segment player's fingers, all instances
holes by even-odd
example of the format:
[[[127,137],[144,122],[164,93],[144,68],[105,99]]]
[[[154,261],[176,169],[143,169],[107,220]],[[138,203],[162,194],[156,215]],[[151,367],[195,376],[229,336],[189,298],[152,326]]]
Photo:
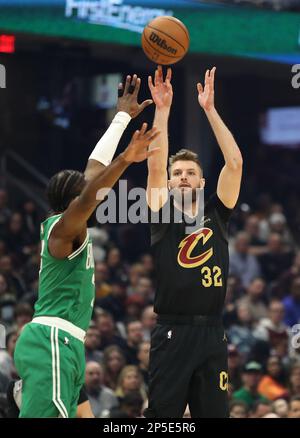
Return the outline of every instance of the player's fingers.
[[[128,88],[128,92],[129,94],[133,94],[135,90],[137,80],[137,76],[135,73],[132,78],[131,82]]]
[[[153,104],[153,100],[149,99],[148,99],[144,101],[140,104],[140,110],[142,111],[148,106],[152,104]]]
[[[199,94],[203,93],[203,87],[201,83],[197,83],[197,89]]]
[[[140,131],[140,135],[143,136],[146,132],[148,125],[146,122],[144,123],[143,123]]]
[[[133,135],[132,138],[133,143],[135,140],[136,142],[139,136],[140,132],[139,130],[138,130],[136,130]]]
[[[133,95],[137,97],[139,90],[140,90],[141,80],[140,78],[137,78],[135,87]]]
[[[207,83],[209,79],[209,70],[206,70],[205,77],[205,83]]]
[[[172,69],[169,67],[167,70],[166,81],[167,79],[170,83],[172,76]]]
[[[152,142],[160,133],[160,131],[158,131],[156,127],[154,127],[148,131],[145,136],[145,140],[150,141],[148,142]]]
[[[210,73],[211,83],[213,86],[214,82],[215,75],[216,69],[216,67],[213,67]]]
[[[158,85],[159,81],[159,72],[158,67],[155,71],[154,80],[154,85]]]
[[[123,87],[123,83],[119,83],[118,88],[118,97],[122,97],[123,95],[123,90],[124,92]]]
[[[153,91],[154,87],[153,83],[152,76],[148,76],[148,85],[151,92]]]
[[[128,92],[128,91],[130,84],[131,80],[131,76],[129,75],[127,75],[125,84],[124,93],[125,94],[129,93]]]
[[[158,80],[161,84],[163,81],[163,69],[161,65],[158,65],[157,69],[158,73]]]

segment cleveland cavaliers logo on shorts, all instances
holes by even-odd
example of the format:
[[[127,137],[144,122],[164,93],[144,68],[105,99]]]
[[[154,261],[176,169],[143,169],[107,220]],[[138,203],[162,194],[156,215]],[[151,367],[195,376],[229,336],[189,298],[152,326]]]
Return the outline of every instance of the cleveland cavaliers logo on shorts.
[[[179,245],[180,250],[179,251],[177,259],[179,264],[180,265],[185,268],[194,268],[200,266],[206,262],[212,257],[213,253],[213,249],[212,247],[200,254],[201,255],[191,256],[192,252],[198,243],[202,241],[203,247],[207,241],[212,237],[213,231],[209,228],[202,228],[189,235],[182,240]]]

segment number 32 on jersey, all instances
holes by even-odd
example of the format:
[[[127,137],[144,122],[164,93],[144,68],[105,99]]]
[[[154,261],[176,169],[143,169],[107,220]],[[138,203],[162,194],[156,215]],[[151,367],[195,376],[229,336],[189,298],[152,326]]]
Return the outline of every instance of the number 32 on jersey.
[[[201,268],[202,279],[201,277],[202,285],[207,288],[212,286],[217,287],[222,287],[223,284],[222,279],[222,275],[221,268],[218,266],[213,266],[213,268],[207,267],[209,266],[205,266]]]

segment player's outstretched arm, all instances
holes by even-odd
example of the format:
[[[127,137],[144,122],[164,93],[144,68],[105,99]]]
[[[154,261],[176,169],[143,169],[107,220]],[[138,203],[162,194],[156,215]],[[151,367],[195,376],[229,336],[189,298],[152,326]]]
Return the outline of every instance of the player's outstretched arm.
[[[215,108],[214,101],[214,78],[216,69],[215,67],[211,70],[206,71],[204,88],[201,83],[197,83],[198,99],[200,105],[204,110],[208,119],[224,156],[225,164],[221,171],[218,182],[217,191],[217,195],[226,207],[233,208],[238,200],[241,182],[243,159],[239,148],[233,136],[219,115]]]
[[[148,146],[159,134],[155,127],[147,131],[147,124],[143,123],[141,130],[135,132],[130,143],[124,152],[119,155],[112,163],[102,170],[88,182],[79,196],[73,200],[58,222],[54,227],[49,240],[49,245],[50,253],[55,257],[60,258],[64,258],[73,252],[73,242],[78,241],[80,245],[84,241],[86,233],[86,223],[96,207],[104,198],[120,177],[129,165],[135,162],[140,162],[153,155],[158,152],[158,148],[148,151]]]
[[[166,77],[164,81],[162,67],[159,65],[155,72],[154,85],[151,76],[148,77],[148,82],[152,97],[156,107],[155,115],[153,124],[161,133],[150,146],[150,150],[155,147],[159,147],[159,153],[152,155],[148,159],[147,201],[149,206],[153,211],[157,211],[166,203],[168,196],[168,191],[167,187],[168,179],[167,169],[168,161],[168,151],[169,147],[168,138],[168,122],[173,95],[171,80],[172,72],[171,68],[168,68]]]
[[[148,99],[139,104],[138,101],[138,96],[141,84],[141,80],[135,73],[132,77],[128,74],[124,85],[120,82],[118,89],[118,94],[117,113],[106,131],[97,144],[90,156],[84,173],[87,181],[92,179],[99,171],[104,170],[107,165],[111,163],[120,140],[131,119],[136,117],[148,106],[154,102],[150,99]]]

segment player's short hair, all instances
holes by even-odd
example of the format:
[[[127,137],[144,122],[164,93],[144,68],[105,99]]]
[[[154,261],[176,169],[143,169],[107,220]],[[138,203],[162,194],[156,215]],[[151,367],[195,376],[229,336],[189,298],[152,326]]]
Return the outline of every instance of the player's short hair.
[[[66,210],[73,199],[75,199],[81,192],[85,184],[84,174],[78,171],[74,170],[63,170],[54,175],[50,180],[46,191],[47,197],[52,211],[56,213],[60,213]]]
[[[197,154],[194,152],[190,150],[186,149],[181,149],[175,154],[170,156],[169,159],[169,173],[171,176],[171,168],[173,164],[177,161],[192,161],[196,163],[199,167],[201,171],[202,175],[203,173],[202,165]]]

